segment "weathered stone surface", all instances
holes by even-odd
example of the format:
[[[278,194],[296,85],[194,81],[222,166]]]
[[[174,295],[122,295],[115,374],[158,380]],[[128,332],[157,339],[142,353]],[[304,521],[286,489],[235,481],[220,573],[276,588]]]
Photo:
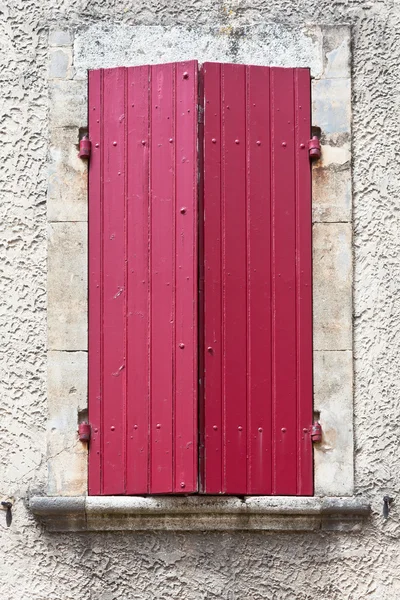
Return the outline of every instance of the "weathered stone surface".
[[[44,518],[46,522],[46,527],[51,531],[71,531],[86,530],[85,500],[84,496],[67,497],[63,498],[59,497],[43,497],[37,496],[30,499],[29,503],[29,507],[32,512],[40,518]]]
[[[49,81],[50,119],[50,125],[52,128],[57,127],[87,127],[87,84],[85,81],[65,80]]]
[[[49,224],[48,235],[48,344],[49,350],[87,350],[87,223],[55,223]]]
[[[351,51],[350,44],[350,28],[347,26],[336,26],[326,27],[322,27],[324,69],[322,77],[327,78],[350,78],[350,55]]]
[[[87,485],[87,447],[79,441],[77,436],[78,420],[78,411],[87,408],[87,352],[67,352],[49,351],[48,356],[48,398],[49,416],[47,437],[48,441],[48,491],[50,495],[74,496],[86,493]]]
[[[58,436],[58,432],[51,432],[48,437],[48,452],[49,452],[47,465],[48,469],[48,493],[53,495],[62,496],[73,496],[87,494],[87,448],[80,447],[84,445],[76,439],[74,444],[59,450],[54,450],[59,444],[59,439],[55,444],[53,438]],[[63,442],[66,442],[64,437]]]
[[[351,158],[350,147],[350,143],[346,142],[339,145],[333,140],[326,139],[326,135],[321,144],[321,154],[322,152],[321,160],[316,163],[316,168],[323,167],[343,167],[347,166],[350,170],[350,162]],[[349,173],[349,179],[350,177],[350,171]]]
[[[315,444],[314,449],[315,471],[315,491],[317,495],[344,496],[354,494],[354,477],[353,468],[354,454],[353,431],[353,370],[352,351],[314,351],[314,409],[320,412],[320,420],[323,432],[323,439],[321,444]]]
[[[78,411],[87,408],[87,352],[76,352],[48,351],[48,367],[47,371],[48,383],[48,390],[49,414],[50,422],[54,419],[59,419],[65,431],[76,434],[77,418]]]
[[[87,70],[103,67],[127,66],[141,64],[190,60],[195,58],[202,62],[209,61],[232,62],[293,67],[298,66],[310,67],[313,77],[319,77],[322,72],[322,36],[319,28],[315,26],[291,25],[264,22],[262,25],[258,23],[237,32],[229,26],[219,25],[209,25],[205,27],[182,27],[138,26],[134,27],[96,23],[76,35],[74,45],[74,64],[78,78],[86,78]]]
[[[87,161],[78,158],[79,132],[77,128],[57,128],[50,131],[50,153],[48,186],[47,215],[49,221],[87,221]]]
[[[72,45],[73,37],[70,31],[56,30],[51,30],[49,36],[49,47],[58,46],[68,46]]]
[[[313,100],[312,117],[313,125],[321,128],[323,134],[347,133],[350,132],[351,120],[351,90],[350,79],[328,79],[314,80],[312,83],[312,96]]]
[[[49,65],[49,79],[67,79],[71,78],[72,74],[72,48],[53,48],[50,50]]]
[[[68,498],[34,497],[30,499],[29,505],[31,510],[50,530],[57,531],[80,530],[103,531],[139,531],[143,530],[202,531],[258,531],[316,531],[323,527],[329,530],[339,530],[356,531],[363,524],[370,513],[370,507],[367,501],[357,498],[341,498],[251,497],[242,499],[236,498],[206,497],[197,496],[185,498],[157,497],[110,497],[88,496],[84,498]]]
[[[352,265],[351,224],[343,223],[316,223],[313,227],[313,289],[314,349],[319,350],[351,350],[352,346]]]
[[[312,189],[312,195],[313,201],[312,206],[314,222],[351,222],[352,213],[351,178],[350,169],[346,167],[333,167],[327,168],[317,165],[313,168]]]

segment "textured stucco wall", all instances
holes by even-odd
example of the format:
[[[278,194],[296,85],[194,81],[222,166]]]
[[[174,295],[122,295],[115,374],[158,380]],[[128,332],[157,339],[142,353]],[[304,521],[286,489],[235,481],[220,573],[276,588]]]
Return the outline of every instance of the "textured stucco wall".
[[[354,599],[395,600],[400,597],[399,509],[394,505],[388,522],[381,517],[382,497],[387,493],[396,498],[400,490],[399,398],[400,257],[399,218],[400,166],[398,161],[400,132],[400,5],[393,0],[370,1],[354,0],[234,0],[223,2],[204,0],[173,1],[87,0],[4,0],[0,5],[0,114],[1,132],[0,205],[1,209],[0,314],[1,343],[0,378],[0,496],[15,498],[13,524],[8,530],[0,519],[2,554],[0,562],[0,590],[2,597],[18,600],[61,600],[93,598],[97,600],[175,598],[186,600],[227,599],[305,599],[317,597],[326,600]],[[48,29],[75,30],[99,21],[143,25],[222,25],[230,35],[238,26],[274,20],[289,23],[309,22],[331,24],[349,22],[353,27],[353,179],[355,272],[354,305],[356,492],[372,501],[374,513],[371,523],[358,535],[226,533],[188,534],[159,533],[50,535],[37,526],[25,508],[24,499],[32,493],[44,493],[46,482],[46,426],[47,418],[45,361],[46,341],[46,252],[47,124],[47,73]]]

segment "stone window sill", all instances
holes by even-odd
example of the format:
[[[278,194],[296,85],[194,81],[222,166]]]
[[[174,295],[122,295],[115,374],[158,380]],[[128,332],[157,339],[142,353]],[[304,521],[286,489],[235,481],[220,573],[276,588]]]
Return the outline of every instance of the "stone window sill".
[[[186,531],[233,531],[237,530],[258,531],[346,531],[350,532],[359,531],[370,513],[370,505],[362,499],[354,497],[246,497],[161,497],[86,496],[70,497],[45,497],[33,496],[29,502],[30,510],[49,531],[146,531],[163,530]]]

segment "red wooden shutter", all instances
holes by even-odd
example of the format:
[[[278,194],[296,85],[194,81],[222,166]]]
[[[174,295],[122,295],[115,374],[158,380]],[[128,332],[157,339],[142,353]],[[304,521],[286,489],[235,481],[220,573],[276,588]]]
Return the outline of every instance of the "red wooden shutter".
[[[202,412],[204,427],[203,488],[206,493],[304,495],[313,494],[312,449],[309,429],[312,417],[311,193],[310,168],[307,147],[310,134],[310,75],[308,70],[207,63],[204,67],[204,327],[204,404]]]
[[[89,458],[89,494],[189,493],[197,490],[197,139],[197,62],[90,71],[89,76],[89,128],[92,145],[92,154],[89,171],[89,413],[92,429]]]

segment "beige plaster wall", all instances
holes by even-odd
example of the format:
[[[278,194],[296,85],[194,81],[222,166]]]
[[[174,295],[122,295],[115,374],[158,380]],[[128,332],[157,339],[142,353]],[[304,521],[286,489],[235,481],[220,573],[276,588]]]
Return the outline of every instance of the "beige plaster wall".
[[[65,0],[56,5],[47,0],[7,0],[0,5],[0,56],[2,87],[0,119],[2,134],[0,179],[1,215],[0,313],[2,337],[0,369],[1,412],[0,461],[1,497],[14,500],[12,527],[0,522],[3,556],[0,565],[0,590],[5,598],[33,600],[182,598],[187,599],[304,599],[318,596],[327,600],[355,599],[394,600],[400,595],[399,568],[399,516],[395,504],[387,521],[381,516],[383,494],[397,495],[400,487],[398,379],[399,279],[398,191],[399,67],[400,7],[388,0],[367,3],[360,0],[341,1],[235,0],[220,2],[190,0],[185,4],[173,1]],[[274,32],[309,22],[328,25],[348,23],[352,25],[352,74],[353,134],[316,123],[325,129],[325,160],[335,165],[327,175],[335,177],[336,193],[315,211],[316,247],[330,248],[334,229],[345,239],[353,235],[355,283],[353,313],[354,335],[329,331],[329,314],[335,307],[322,311],[318,322],[327,324],[321,332],[316,364],[326,363],[336,376],[331,383],[316,377],[316,387],[324,397],[328,385],[332,408],[344,400],[340,386],[350,369],[348,358],[355,347],[355,492],[371,501],[374,511],[371,523],[356,535],[340,534],[182,533],[152,532],[140,534],[48,534],[35,523],[26,507],[27,496],[47,492],[47,423],[55,416],[48,412],[46,360],[46,220],[47,164],[58,162],[57,145],[49,142],[49,106],[57,89],[62,100],[64,83],[56,75],[79,79],[67,82],[75,88],[75,104],[58,102],[62,129],[77,127],[73,121],[82,101],[82,74],[74,63],[72,39],[75,35],[84,47],[86,31],[95,24],[150,25],[196,27],[221,25],[219,59],[224,51],[241,54],[237,27],[265,24]],[[71,213],[53,201],[71,177],[81,191],[85,174],[73,151],[61,160],[67,165],[62,181],[49,180],[49,244],[60,245],[67,230],[73,231],[76,246],[85,245],[85,208],[81,192],[67,199],[77,218],[65,224]],[[49,326],[50,372],[63,350],[75,355],[62,382],[75,412],[85,401],[73,383],[85,367],[80,327],[69,338],[70,348],[58,346],[61,338]],[[344,53],[335,43],[333,29],[314,64],[328,69],[331,95],[351,93],[337,75]],[[352,145],[354,228],[350,228],[351,203],[337,205],[336,198],[348,192],[340,167],[347,168]],[[50,448],[54,460],[67,450],[82,465],[81,451],[72,439]],[[66,274],[66,302],[69,282],[84,275],[78,263],[75,272]],[[52,38],[48,73],[48,31],[69,32]],[[332,342],[335,333],[339,344],[336,349],[323,347],[326,334]],[[351,258],[340,253],[335,258],[347,271]],[[48,93],[48,74],[56,78]],[[339,418],[331,408],[330,423]],[[60,129],[59,135],[76,135]],[[67,312],[58,314],[61,324]],[[84,295],[74,301],[84,302]]]

